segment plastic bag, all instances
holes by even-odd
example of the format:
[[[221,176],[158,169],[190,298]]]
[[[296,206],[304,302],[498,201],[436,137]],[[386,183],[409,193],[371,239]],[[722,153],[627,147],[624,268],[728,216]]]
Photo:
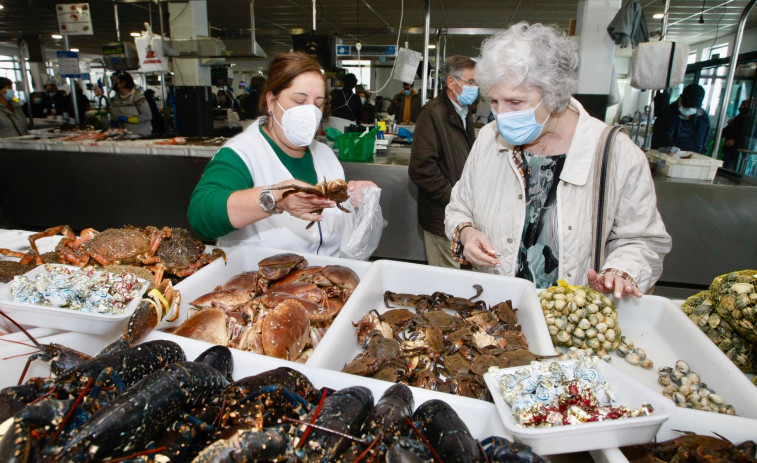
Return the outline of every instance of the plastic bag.
[[[167,72],[169,69],[168,60],[164,55],[163,44],[163,40],[161,36],[153,34],[148,23],[145,23],[145,29],[140,37],[135,38],[135,44],[138,54],[141,72]]]
[[[686,43],[662,41],[641,43],[634,50],[632,54],[631,75],[631,87],[638,89],[660,89],[674,87],[682,82],[686,71],[689,47]]]
[[[395,68],[393,78],[402,82],[412,83],[414,81],[418,67],[421,61],[423,55],[416,51],[404,48],[400,48],[399,52],[396,58]]]
[[[385,223],[379,201],[381,193],[381,189],[375,186],[359,187],[350,193],[350,200],[341,204],[350,211],[347,223],[343,230],[340,248],[340,257],[363,260],[368,259],[378,246]]]

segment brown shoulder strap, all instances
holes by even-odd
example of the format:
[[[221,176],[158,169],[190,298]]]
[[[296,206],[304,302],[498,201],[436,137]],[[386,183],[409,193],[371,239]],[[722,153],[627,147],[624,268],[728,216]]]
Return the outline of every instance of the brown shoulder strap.
[[[606,186],[606,182],[607,174],[610,170],[612,158],[611,154],[613,145],[618,132],[622,131],[628,135],[627,131],[624,127],[616,126],[607,126],[602,132],[596,146],[594,169],[593,196],[594,216],[592,234],[593,239],[592,258],[592,267],[595,271],[599,272],[605,259],[604,250]]]

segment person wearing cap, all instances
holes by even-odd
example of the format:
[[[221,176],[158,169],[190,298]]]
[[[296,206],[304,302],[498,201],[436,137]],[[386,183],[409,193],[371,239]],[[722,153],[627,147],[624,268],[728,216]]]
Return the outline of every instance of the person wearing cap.
[[[21,106],[15,98],[15,92],[13,88],[13,81],[4,77],[0,77],[0,138],[20,136],[28,134],[26,117]]]
[[[361,123],[368,125],[373,125],[376,119],[376,109],[375,105],[371,103],[371,93],[366,90],[361,86],[357,86],[357,93],[360,99],[362,105],[361,118]]]
[[[415,123],[420,112],[421,106],[420,95],[415,92],[412,83],[403,83],[403,88],[402,92],[395,95],[392,100],[392,104],[388,110],[388,115],[395,115],[395,120],[399,123],[404,124]]]
[[[710,128],[710,122],[707,113],[701,108],[705,93],[704,87],[691,83],[684,88],[677,102],[672,105],[654,121],[651,146],[654,149],[674,146],[684,151],[693,151],[698,153],[705,154],[708,147],[708,139]]]
[[[425,252],[429,265],[451,268],[460,268],[460,263],[454,260],[450,252],[451,242],[445,235],[445,209],[450,199],[451,190],[460,178],[468,155],[475,139],[473,116],[468,107],[478,98],[478,86],[475,80],[475,61],[466,56],[454,55],[445,62],[443,73],[446,89],[421,109],[416,125],[408,170],[409,176],[418,189],[418,221],[424,232]]]

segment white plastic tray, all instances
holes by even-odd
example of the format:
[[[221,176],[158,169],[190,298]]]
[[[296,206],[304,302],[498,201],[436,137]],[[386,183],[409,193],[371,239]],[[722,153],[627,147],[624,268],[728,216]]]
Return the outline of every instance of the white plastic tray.
[[[551,355],[555,354],[533,283],[522,279],[385,260],[375,262],[351,298],[320,343],[318,348],[311,356],[307,364],[340,371],[363,350],[358,344],[354,325],[373,308],[380,313],[387,312],[383,299],[384,292],[388,290],[399,293],[428,294],[439,291],[466,298],[475,294],[473,284],[479,284],[484,288],[480,298],[491,305],[511,299],[513,307],[518,309],[516,313],[532,352],[542,355]]]
[[[374,396],[374,403],[378,400],[391,383],[326,370],[296,363],[232,349],[234,364],[234,372],[233,376],[235,380],[283,366],[287,366],[300,371],[307,376],[316,387],[327,387],[335,389],[359,385],[369,388]],[[474,437],[480,439],[494,435],[511,438],[502,425],[494,404],[464,397],[443,395],[444,400],[452,406],[469,428]],[[95,354],[112,341],[112,337],[71,333],[64,333],[59,335],[38,339],[42,343],[57,343],[90,354]],[[155,331],[147,336],[145,340],[166,339],[174,341],[181,345],[190,360],[195,358],[212,344],[173,335],[159,331]],[[0,366],[4,372],[0,377],[0,388],[16,384],[26,360],[25,356],[6,360],[0,360]],[[440,398],[439,393],[411,387],[413,393],[416,409],[421,403],[434,398]],[[50,373],[47,364],[40,361],[34,361],[27,376],[46,376]],[[24,353],[31,350],[26,346],[10,345],[4,348],[0,344],[0,359],[4,359],[12,352]]]
[[[623,335],[631,337],[637,347],[643,347],[654,362],[654,368],[647,370],[632,365],[612,352],[612,363],[615,367],[661,393],[662,387],[657,382],[658,374],[657,369],[662,366],[673,366],[676,360],[682,359],[688,362],[692,370],[697,372],[708,386],[736,408],[737,417],[676,407],[673,416],[662,425],[657,435],[657,441],[665,441],[679,436],[678,430],[710,435],[719,434],[737,443],[749,439],[755,439],[757,431],[757,388],[749,380],[687,316],[671,300],[657,296],[645,296],[641,299],[627,298],[617,303],[619,320]],[[618,449],[592,452],[596,461],[628,462]]]
[[[609,390],[615,395],[615,406],[623,405],[629,408],[638,408],[646,403],[651,404],[654,409],[653,413],[647,416],[561,426],[546,428],[524,428],[515,422],[510,405],[503,400],[498,380],[502,374],[514,373],[519,367],[507,368],[495,373],[485,373],[484,378],[491,392],[506,429],[519,440],[531,446],[534,452],[545,455],[593,450],[599,446],[615,447],[645,443],[653,440],[662,423],[672,415],[676,407],[671,401],[605,362],[600,361],[597,366],[600,381],[608,382]],[[577,363],[574,361],[563,361],[563,364]]]
[[[226,262],[221,258],[217,259],[180,282],[175,287],[181,294],[180,314],[176,321],[172,322],[163,321],[157,329],[164,329],[173,326],[177,326],[187,318],[189,303],[201,296],[213,291],[216,287],[225,283],[233,277],[241,273],[258,269],[258,261],[276,254],[292,252],[278,249],[250,246],[239,246],[232,248],[223,248],[226,253]],[[341,265],[351,269],[362,279],[372,264],[369,262],[303,253],[297,253],[306,259],[309,266]],[[342,312],[348,307],[352,298],[350,298],[345,305]]]
[[[119,314],[105,314],[84,312],[57,307],[26,303],[12,301],[11,288],[9,284],[0,286],[0,307],[18,323],[26,326],[55,328],[63,330],[87,333],[106,334],[117,336],[122,332],[128,322],[129,318],[139,304],[143,293],[147,289],[149,282],[140,279],[142,286],[135,298],[127,304],[125,310]],[[38,266],[24,275],[33,280],[39,272],[46,272],[44,266]]]

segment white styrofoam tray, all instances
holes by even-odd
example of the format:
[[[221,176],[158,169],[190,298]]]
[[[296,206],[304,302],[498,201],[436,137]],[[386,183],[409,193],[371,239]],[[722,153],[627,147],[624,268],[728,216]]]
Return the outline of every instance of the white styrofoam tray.
[[[639,299],[631,297],[617,302],[618,320],[623,335],[630,337],[636,346],[645,349],[648,357],[654,361],[654,366],[650,371],[631,365],[615,353],[611,353],[613,366],[644,384],[661,393],[663,387],[657,383],[659,366],[673,366],[678,359],[685,360],[710,388],[734,406],[738,417],[677,407],[672,417],[662,425],[656,437],[659,442],[679,437],[678,431],[688,431],[710,435],[719,434],[734,442],[757,438],[757,388],[680,309],[678,305],[666,298],[646,295]],[[592,452],[597,461],[627,462],[618,449]]]
[[[173,322],[163,321],[157,329],[164,329],[181,324],[188,316],[189,303],[201,296],[214,291],[217,286],[224,284],[233,277],[241,273],[258,269],[258,262],[268,257],[281,253],[291,253],[291,251],[261,247],[243,245],[232,248],[223,248],[226,253],[226,262],[221,258],[217,259],[183,280],[174,287],[181,292],[181,301],[179,317]],[[310,266],[342,265],[351,269],[362,279],[372,264],[369,262],[303,253],[297,253],[305,258]],[[345,304],[342,313],[349,305],[352,297]]]
[[[295,369],[306,375],[317,388],[326,387],[337,389],[358,385],[367,387],[373,392],[375,404],[391,383],[326,370],[296,363],[232,349],[234,368],[233,378],[236,380],[283,366]],[[452,406],[469,428],[474,437],[480,439],[494,435],[511,439],[502,424],[494,404],[478,400],[444,394],[443,399]],[[41,343],[57,343],[93,355],[115,339],[107,336],[73,333],[63,333],[58,335],[39,339]],[[5,360],[12,354],[30,352],[28,347],[10,344],[6,346],[0,345],[0,366],[4,372],[0,377],[0,388],[16,384],[26,361],[26,357],[16,357]],[[182,346],[188,359],[194,359],[212,344],[173,335],[159,331],[154,331],[147,336],[144,341],[163,339],[171,340]],[[416,407],[427,400],[440,398],[440,393],[411,387]],[[32,363],[27,377],[49,375],[49,368],[47,364],[39,360]]]
[[[87,333],[118,335],[123,331],[131,315],[140,303],[141,297],[149,285],[147,281],[140,279],[141,287],[137,296],[128,303],[123,312],[116,314],[107,314],[84,312],[64,308],[12,301],[11,288],[10,284],[0,286],[0,308],[18,323],[27,326],[52,328]],[[24,275],[33,280],[41,272],[46,272],[45,266],[38,266]],[[76,269],[78,267],[64,266]]]
[[[510,405],[504,401],[498,379],[505,374],[512,374],[521,367],[506,368],[494,373],[485,373],[484,378],[491,392],[506,429],[519,440],[531,446],[534,452],[547,455],[561,453],[569,453],[596,449],[600,447],[615,447],[645,443],[653,440],[662,423],[672,415],[676,406],[654,390],[644,385],[605,362],[601,361],[596,366],[600,381],[606,381],[616,400],[615,406],[624,406],[634,409],[650,403],[654,410],[652,414],[646,416],[543,428],[526,428],[519,425],[514,418]],[[575,364],[576,360],[558,362],[562,364]]]
[[[363,350],[358,344],[354,325],[370,311],[374,309],[381,313],[388,311],[384,302],[384,292],[388,290],[397,293],[428,294],[439,291],[466,298],[475,294],[474,283],[484,287],[480,299],[492,305],[511,299],[531,351],[540,355],[551,355],[555,354],[533,283],[523,279],[386,260],[380,260],[375,262],[349,301],[324,337],[315,352],[311,356],[307,364],[340,371]]]

